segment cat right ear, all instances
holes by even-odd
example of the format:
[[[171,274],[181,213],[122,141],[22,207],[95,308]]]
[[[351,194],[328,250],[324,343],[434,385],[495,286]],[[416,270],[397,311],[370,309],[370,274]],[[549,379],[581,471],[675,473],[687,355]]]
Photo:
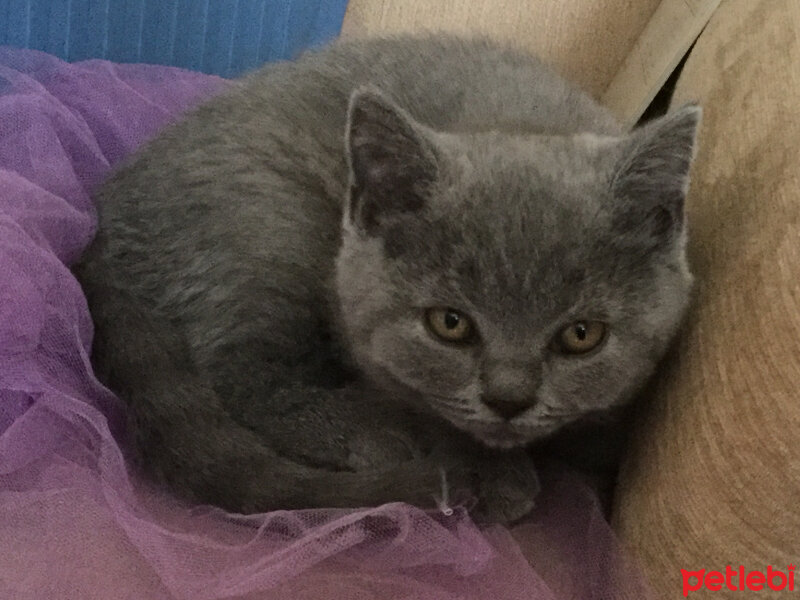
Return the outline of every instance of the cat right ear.
[[[690,169],[695,153],[697,131],[702,112],[698,106],[690,104],[674,112],[659,118],[633,131],[622,143],[623,157],[618,166],[612,185],[613,192],[620,201],[616,222],[616,229],[626,237],[647,245],[658,245],[669,244],[679,238],[678,234],[683,230],[684,201],[688,190]]]
[[[373,88],[363,88],[354,92],[350,99],[346,137],[346,144],[351,176],[351,186],[348,210],[350,220],[358,227],[370,234],[374,234],[383,220],[406,213],[418,212],[424,206],[427,190],[436,179],[437,169],[435,152],[422,127],[402,109]]]

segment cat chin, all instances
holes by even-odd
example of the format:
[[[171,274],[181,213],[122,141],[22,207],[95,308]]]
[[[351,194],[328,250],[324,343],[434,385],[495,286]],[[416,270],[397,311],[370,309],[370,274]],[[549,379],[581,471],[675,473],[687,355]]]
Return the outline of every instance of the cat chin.
[[[465,430],[484,445],[491,448],[502,450],[507,450],[524,447],[541,440],[551,435],[558,427],[538,427],[533,430],[529,429],[523,432],[517,428],[512,426],[502,426],[500,427],[488,427],[484,429],[480,429],[472,427]]]
[[[512,430],[497,431],[473,430],[467,431],[477,440],[487,447],[502,450],[508,450],[523,447],[531,443],[531,439]]]
[[[509,438],[489,437],[473,434],[476,439],[484,445],[490,448],[501,450],[509,450],[526,446],[529,442],[527,440],[520,438]]]

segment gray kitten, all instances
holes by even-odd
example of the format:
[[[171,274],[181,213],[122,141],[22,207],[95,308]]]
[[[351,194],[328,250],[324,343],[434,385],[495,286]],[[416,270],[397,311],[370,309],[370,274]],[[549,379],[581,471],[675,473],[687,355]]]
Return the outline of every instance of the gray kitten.
[[[700,109],[690,106],[628,134],[607,112],[533,58],[486,41],[434,36],[341,42],[292,62],[267,66],[163,132],[114,174],[99,193],[99,236],[76,270],[85,288],[96,326],[93,355],[98,375],[129,403],[138,456],[153,476],[192,499],[242,511],[321,506],[353,506],[398,500],[426,504],[451,489],[470,489],[490,519],[517,519],[530,509],[539,485],[526,446],[589,414],[621,405],[641,386],[663,354],[686,308],[691,282],[684,251],[686,237],[683,208]]]

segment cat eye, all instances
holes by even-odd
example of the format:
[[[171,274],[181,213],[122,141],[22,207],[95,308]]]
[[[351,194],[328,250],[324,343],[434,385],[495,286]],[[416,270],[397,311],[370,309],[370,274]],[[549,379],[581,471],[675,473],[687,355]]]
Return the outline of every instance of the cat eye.
[[[463,313],[457,310],[450,308],[427,308],[425,318],[428,329],[437,337],[444,341],[458,343],[465,343],[470,341],[474,333],[474,328],[470,319]]]
[[[606,339],[607,328],[606,324],[600,321],[590,321],[578,321],[570,324],[563,328],[556,336],[552,345],[553,349],[559,352],[567,354],[584,354],[598,347]]]

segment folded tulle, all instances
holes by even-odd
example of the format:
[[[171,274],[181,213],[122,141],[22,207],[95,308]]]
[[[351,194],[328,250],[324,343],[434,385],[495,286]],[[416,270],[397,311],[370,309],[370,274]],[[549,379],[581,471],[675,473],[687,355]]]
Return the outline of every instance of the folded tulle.
[[[358,510],[282,511],[258,515],[234,515],[209,507],[189,507],[149,486],[126,465],[124,405],[95,379],[90,365],[91,321],[80,287],[67,269],[91,239],[96,222],[90,193],[112,166],[186,109],[230,84],[221,79],[166,67],[87,62],[70,65],[41,53],[0,48],[0,599],[219,599],[223,598],[362,599],[380,598],[532,600],[648,598],[643,579],[619,548],[591,492],[569,473],[556,469],[545,473],[545,490],[531,521],[510,531],[500,527],[477,528],[463,507],[450,516],[398,504]]]

